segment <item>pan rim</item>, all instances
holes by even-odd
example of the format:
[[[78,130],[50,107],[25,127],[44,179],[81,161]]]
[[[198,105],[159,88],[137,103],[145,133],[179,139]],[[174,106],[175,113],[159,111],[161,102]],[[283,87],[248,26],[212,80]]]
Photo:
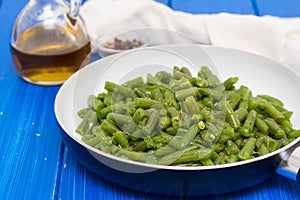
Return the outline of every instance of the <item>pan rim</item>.
[[[293,141],[287,145],[275,151],[269,153],[265,155],[253,158],[248,160],[235,162],[233,163],[217,165],[207,166],[170,166],[164,165],[150,164],[132,160],[130,160],[116,156],[106,153],[88,145],[75,136],[77,134],[75,131],[69,132],[62,122],[59,113],[58,109],[59,99],[61,95],[62,91],[63,91],[67,84],[64,84],[77,77],[80,70],[74,74],[62,85],[57,94],[55,100],[54,107],[56,119],[66,135],[86,149],[91,153],[91,152],[104,157],[118,162],[125,163],[129,165],[133,165],[139,167],[143,167],[158,170],[186,171],[194,171],[215,170],[229,168],[245,165],[258,162],[270,158],[279,154],[285,151],[298,144],[300,147],[300,136]],[[228,49],[233,51],[244,52],[239,50],[229,48],[221,47],[214,47],[206,45],[199,45],[205,48],[215,48]],[[261,56],[247,52],[244,53],[253,55],[257,57],[261,57]],[[183,46],[181,45],[165,45],[168,46]],[[185,46],[196,46],[192,44],[190,45],[182,45]],[[101,59],[108,59],[108,57],[104,57],[106,58]],[[114,55],[110,57],[117,56]],[[290,69],[286,69],[290,71]],[[267,58],[262,58],[265,59]]]

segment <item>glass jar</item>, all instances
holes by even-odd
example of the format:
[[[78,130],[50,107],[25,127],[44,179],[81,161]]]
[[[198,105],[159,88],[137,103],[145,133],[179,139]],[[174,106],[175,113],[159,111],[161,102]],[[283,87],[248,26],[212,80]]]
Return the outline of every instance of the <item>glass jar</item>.
[[[79,15],[79,9],[81,4],[81,0],[71,0],[70,4],[63,0],[30,0],[20,13],[13,28],[11,38],[11,51],[17,70],[22,78],[28,82],[40,85],[57,85],[61,84],[75,72],[90,61],[91,48],[90,41],[83,21]]]

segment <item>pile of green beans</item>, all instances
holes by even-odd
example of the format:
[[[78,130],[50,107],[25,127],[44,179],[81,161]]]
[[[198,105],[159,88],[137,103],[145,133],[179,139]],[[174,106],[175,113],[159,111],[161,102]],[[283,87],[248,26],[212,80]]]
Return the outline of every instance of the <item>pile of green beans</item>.
[[[293,113],[285,108],[282,102],[277,98],[267,95],[261,95],[253,96],[252,92],[246,85],[236,86],[239,77],[230,77],[222,83],[218,78],[207,66],[202,66],[194,78],[187,68],[174,66],[171,73],[163,71],[158,72],[154,75],[149,73],[145,81],[141,76],[121,84],[106,81],[104,87],[106,91],[97,95],[88,96],[88,106],[77,113],[83,119],[75,131],[81,135],[83,142],[106,153],[127,159],[141,162],[162,165],[197,166],[217,165],[236,162],[250,159],[270,153],[288,144],[300,136],[300,130],[294,130],[290,120]]]

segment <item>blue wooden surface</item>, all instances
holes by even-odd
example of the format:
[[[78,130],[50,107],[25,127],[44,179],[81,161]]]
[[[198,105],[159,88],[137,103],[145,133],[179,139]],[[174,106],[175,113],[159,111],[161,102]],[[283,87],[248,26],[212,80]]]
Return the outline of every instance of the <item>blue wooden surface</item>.
[[[54,115],[53,104],[59,86],[53,87],[45,87],[28,84],[20,79],[14,67],[9,49],[10,33],[15,19],[18,13],[28,0],[13,1],[9,0],[2,0],[0,11],[0,95],[0,199],[119,199],[123,200],[132,199],[175,199],[171,197],[161,196],[131,190],[115,185],[96,176],[75,160],[73,156],[61,141],[60,130]],[[234,13],[263,15],[267,14],[290,17],[295,16],[300,16],[300,4],[298,0],[221,0],[159,0],[159,2],[167,4],[176,10],[198,13],[208,13],[229,12]],[[300,184],[276,175],[270,180],[251,188],[230,194],[206,197],[201,199],[239,199],[243,200],[250,199],[300,199]],[[200,198],[187,198],[183,197],[180,199],[198,199]]]
[[[241,14],[254,14],[255,12],[253,8],[252,1],[248,0],[217,0],[186,0],[172,0],[170,4],[171,7],[175,10],[183,11],[193,13],[212,13],[227,12]]]
[[[296,17],[300,16],[300,1],[298,0],[256,0],[258,15],[274,15],[282,17]]]

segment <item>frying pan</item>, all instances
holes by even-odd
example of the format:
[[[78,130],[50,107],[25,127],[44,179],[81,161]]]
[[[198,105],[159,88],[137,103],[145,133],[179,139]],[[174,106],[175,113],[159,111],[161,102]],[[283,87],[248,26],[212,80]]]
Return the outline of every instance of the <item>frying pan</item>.
[[[90,64],[77,72],[64,83],[57,94],[55,102],[55,114],[61,129],[60,133],[65,144],[77,160],[94,173],[112,182],[135,190],[166,195],[197,196],[227,193],[251,187],[268,179],[277,173],[295,181],[300,181],[300,137],[286,146],[269,154],[252,159],[224,165],[190,167],[174,166],[165,166],[149,164],[128,160],[104,153],[85,144],[75,130],[80,121],[76,113],[85,106],[88,95],[98,93],[105,80],[117,81],[145,73],[144,71],[152,72],[170,65],[190,65],[196,68],[203,65],[214,66],[213,72],[218,73],[221,80],[231,76],[238,76],[242,84],[247,85],[256,94],[269,94],[279,98],[285,103],[285,107],[295,112],[291,120],[295,128],[300,128],[299,118],[300,114],[300,96],[298,89],[300,82],[300,77],[289,69],[263,57],[241,51],[219,47],[195,45],[165,45],[167,46],[141,48],[123,54],[110,56]],[[149,64],[155,67],[149,69]],[[117,60],[117,64],[113,62]]]

